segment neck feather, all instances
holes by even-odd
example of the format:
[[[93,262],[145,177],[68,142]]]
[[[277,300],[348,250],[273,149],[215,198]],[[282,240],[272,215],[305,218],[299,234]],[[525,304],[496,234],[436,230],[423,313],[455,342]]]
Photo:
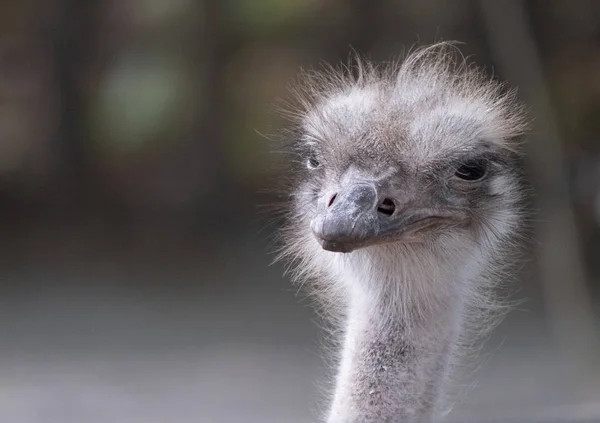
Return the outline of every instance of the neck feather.
[[[441,380],[446,377],[449,360],[461,330],[465,278],[472,276],[468,266],[452,266],[450,259],[445,266],[432,267],[431,263],[440,263],[439,258],[434,259],[423,250],[420,255],[402,254],[400,258],[391,261],[387,255],[358,251],[343,259],[337,282],[342,285],[346,295],[345,332],[333,403],[329,419],[329,423],[364,421],[369,416],[378,416],[379,421],[394,422],[398,421],[421,422],[418,415],[431,415],[438,403]]]

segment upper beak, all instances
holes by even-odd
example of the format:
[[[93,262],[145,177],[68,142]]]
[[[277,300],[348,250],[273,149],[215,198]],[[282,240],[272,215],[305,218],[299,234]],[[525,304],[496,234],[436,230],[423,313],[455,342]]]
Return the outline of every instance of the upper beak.
[[[441,218],[430,212],[399,207],[400,201],[381,194],[383,190],[371,182],[353,182],[331,196],[327,205],[320,207],[315,218],[311,221],[311,230],[318,241],[325,250],[336,252],[349,252],[370,245],[386,242],[402,236],[428,225]]]

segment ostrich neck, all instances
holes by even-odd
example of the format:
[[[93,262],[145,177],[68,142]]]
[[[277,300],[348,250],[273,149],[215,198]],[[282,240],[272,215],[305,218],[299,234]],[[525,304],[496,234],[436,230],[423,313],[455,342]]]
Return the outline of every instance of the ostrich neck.
[[[454,281],[439,280],[423,277],[419,280],[400,271],[397,277],[384,276],[371,269],[367,272],[356,272],[345,275],[348,298],[343,348],[339,366],[334,397],[328,423],[429,423],[435,410],[439,395],[439,388],[445,376],[448,359],[459,329],[460,304],[454,300],[449,286],[455,286]]]

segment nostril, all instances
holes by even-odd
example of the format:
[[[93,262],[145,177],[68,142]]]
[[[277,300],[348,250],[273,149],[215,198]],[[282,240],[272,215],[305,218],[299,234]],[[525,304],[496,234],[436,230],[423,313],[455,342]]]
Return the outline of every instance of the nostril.
[[[328,203],[327,207],[331,207],[334,203],[337,197],[337,193],[333,195],[330,199]]]
[[[385,198],[380,204],[377,210],[380,213],[385,215],[390,216],[394,213],[395,209],[395,205],[393,201],[389,198]]]

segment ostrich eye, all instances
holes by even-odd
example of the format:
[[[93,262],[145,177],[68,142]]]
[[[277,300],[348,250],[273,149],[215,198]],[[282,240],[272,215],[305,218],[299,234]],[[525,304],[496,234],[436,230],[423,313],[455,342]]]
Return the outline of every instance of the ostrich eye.
[[[463,180],[468,181],[475,181],[480,179],[484,177],[486,173],[486,168],[485,163],[473,161],[467,162],[460,166],[455,172],[455,176]]]
[[[313,157],[309,157],[307,160],[306,164],[307,168],[311,170],[316,169],[320,165],[319,161],[315,158]]]

